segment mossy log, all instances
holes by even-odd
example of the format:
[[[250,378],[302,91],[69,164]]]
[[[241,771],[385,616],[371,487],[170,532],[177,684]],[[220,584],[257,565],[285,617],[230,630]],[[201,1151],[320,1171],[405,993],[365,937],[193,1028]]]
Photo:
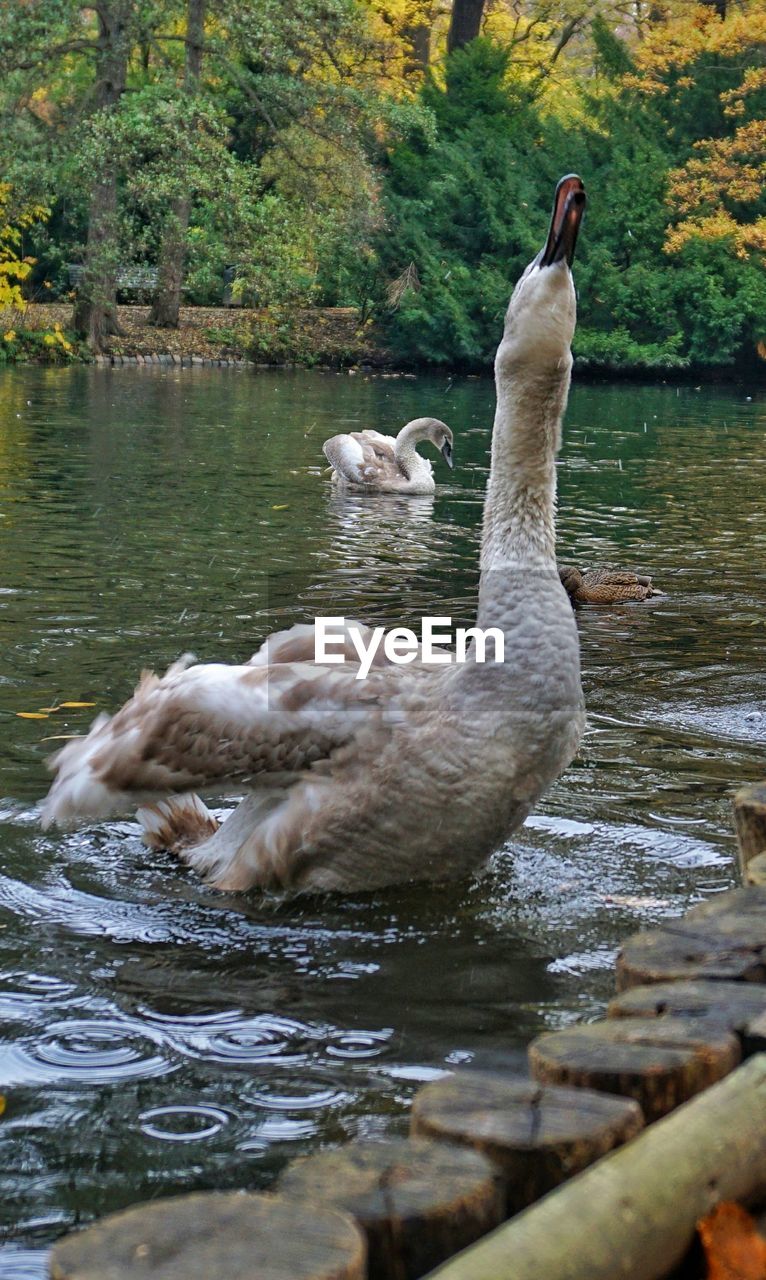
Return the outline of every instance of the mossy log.
[[[585,1087],[634,1099],[639,1103],[647,1123],[658,1119],[730,1072],[741,1060],[740,1042],[731,1033],[719,1027],[673,1018],[661,1019],[614,1019],[576,1026],[539,1036],[529,1046],[528,1054],[532,1075],[541,1083]]]
[[[465,1071],[424,1086],[413,1100],[411,1126],[413,1134],[470,1147],[487,1156],[499,1170],[505,1190],[505,1216],[515,1214],[614,1148],[635,1136],[643,1127],[643,1116],[636,1102],[592,1091],[540,1086],[528,1081],[497,1073]]]
[[[698,980],[766,982],[766,887],[751,886],[717,895],[689,911],[682,919],[669,921],[653,929],[633,935],[624,945],[617,959],[617,988],[621,991],[640,985],[683,980]]]
[[[673,1016],[713,1023],[733,1033],[739,1038],[743,1058],[766,1050],[766,985],[751,983],[700,981],[683,981],[636,987],[626,991],[612,1000],[607,1009],[607,1016],[611,1018],[644,1018]]]
[[[749,863],[760,854],[766,853],[766,782],[740,788],[734,798],[734,813],[738,844],[739,863],[743,878],[747,878],[747,868]]]
[[[287,1169],[280,1182],[280,1192],[297,1200],[324,1201],[351,1215],[366,1235],[368,1247],[368,1273],[370,1280],[415,1280],[498,1225],[503,1219],[503,1196],[496,1170],[488,1160],[474,1152],[427,1141],[399,1139],[385,1142],[363,1141],[296,1160]]]
[[[433,1273],[429,1280],[660,1280],[683,1260],[694,1240],[696,1222],[722,1200],[753,1201],[766,1197],[766,1055],[757,1055],[726,1079],[606,1157]]]
[[[234,1280],[365,1280],[366,1240],[351,1217],[326,1206],[300,1205],[278,1196],[211,1192],[153,1201],[110,1216],[83,1231],[64,1238],[54,1246],[50,1263],[51,1280]]]

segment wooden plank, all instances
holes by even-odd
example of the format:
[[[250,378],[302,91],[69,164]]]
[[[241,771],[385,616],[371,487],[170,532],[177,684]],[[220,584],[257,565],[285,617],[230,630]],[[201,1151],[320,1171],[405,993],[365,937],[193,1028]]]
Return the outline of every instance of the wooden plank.
[[[736,1037],[718,1026],[673,1018],[661,1019],[614,1019],[576,1026],[537,1037],[527,1049],[533,1077],[542,1083],[585,1087],[632,1098],[639,1103],[647,1124],[666,1114],[731,1071],[740,1062],[741,1052]]]
[[[694,1239],[696,1221],[722,1200],[747,1201],[766,1197],[766,1055],[758,1055],[705,1093],[638,1136],[432,1274],[429,1280],[660,1280],[684,1259]]]
[[[211,1192],[155,1201],[109,1216],[83,1231],[64,1238],[53,1247],[50,1263],[51,1280],[181,1280],[356,1280],[365,1280],[365,1241],[353,1219],[326,1206],[300,1205],[277,1196]]]
[[[632,988],[613,999],[607,1009],[607,1017],[638,1017],[643,1018],[672,1016],[713,1022],[738,1036],[743,1057],[766,1050],[766,1041],[761,1020],[766,1016],[766,986],[747,982],[681,981],[673,983],[662,983]]]
[[[766,782],[740,788],[734,798],[734,813],[738,842],[739,865],[744,877],[750,861],[759,855],[766,852]]]
[[[413,1098],[411,1133],[468,1147],[486,1155],[500,1171],[505,1194],[505,1214],[510,1217],[617,1146],[635,1136],[643,1127],[642,1111],[636,1102],[588,1090],[546,1087],[498,1073],[464,1071],[425,1086]]]
[[[503,1195],[495,1169],[488,1160],[474,1152],[427,1141],[399,1139],[386,1142],[361,1141],[297,1160],[288,1167],[280,1182],[280,1191],[297,1199],[330,1203],[352,1216],[368,1238],[368,1273],[370,1280],[414,1280],[503,1221]]]

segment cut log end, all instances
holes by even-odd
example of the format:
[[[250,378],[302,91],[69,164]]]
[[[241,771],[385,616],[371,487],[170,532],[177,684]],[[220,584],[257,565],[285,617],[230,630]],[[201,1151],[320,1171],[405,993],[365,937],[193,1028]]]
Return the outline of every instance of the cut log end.
[[[766,986],[754,983],[699,981],[684,981],[673,983],[663,983],[633,988],[616,997],[608,1006],[607,1016],[611,1018],[637,1017],[644,1018],[672,1016],[712,1023],[736,1034],[740,1042],[743,1058],[766,1049],[766,1039],[763,1033],[764,1020],[766,1016]]]
[[[714,896],[692,909],[680,920],[670,921],[654,929],[633,935],[624,945],[617,959],[617,986],[620,992],[639,985],[686,980],[732,981],[766,983],[766,887],[750,886]]]
[[[471,1148],[487,1156],[499,1169],[504,1188],[506,1217],[516,1213],[633,1136],[643,1127],[643,1116],[637,1102],[584,1090],[549,1087],[495,1073],[466,1071],[425,1086],[414,1098],[412,1113],[412,1133]]]
[[[326,1280],[366,1280],[364,1237],[351,1218],[326,1206],[302,1205],[276,1196],[210,1192],[156,1201],[110,1216],[83,1231],[67,1237],[54,1246],[50,1263],[51,1280],[174,1280],[206,1280],[223,1275],[248,1280]]]
[[[531,1073],[541,1083],[585,1087],[634,1099],[639,1104],[648,1123],[663,1116],[730,1072],[741,1060],[741,1051],[737,1038],[724,1029],[678,1018],[661,1019],[612,1019],[539,1036],[528,1048]]]
[[[492,1164],[477,1153],[430,1142],[404,1140],[355,1142],[337,1150],[299,1159],[290,1165],[280,1181],[282,1195],[329,1203],[352,1216],[367,1236],[369,1280],[415,1280],[492,1229],[503,1220],[503,1199],[499,1180]]]

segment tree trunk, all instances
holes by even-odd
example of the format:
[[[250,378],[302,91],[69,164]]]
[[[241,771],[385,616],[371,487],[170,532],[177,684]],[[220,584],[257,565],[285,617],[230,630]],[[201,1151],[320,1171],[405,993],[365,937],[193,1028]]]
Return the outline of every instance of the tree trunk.
[[[149,319],[150,323],[159,327],[178,328],[184,272],[187,236],[192,200],[186,194],[173,201],[164,227],[158,272],[157,290]],[[190,98],[197,94],[200,83],[206,0],[188,0],[186,55],[184,87]]]
[[[714,8],[717,13],[722,20],[726,19],[727,7],[727,0],[701,0],[699,1],[707,6]]]
[[[447,44],[448,54],[463,47],[480,34],[481,24],[486,0],[453,0],[453,4]]]
[[[403,32],[404,36],[410,47],[411,52],[406,64],[406,74],[424,74],[429,67],[430,59],[431,25],[425,21],[405,27]]]
[[[119,263],[118,211],[117,202],[117,167],[111,154],[104,156],[103,167],[91,190],[84,268],[73,318],[74,327],[97,353],[102,350],[109,334],[120,332],[116,312],[116,276]],[[95,98],[97,110],[110,111],[116,107],[125,89],[130,42],[129,33],[132,0],[105,0],[98,9],[99,34]]]

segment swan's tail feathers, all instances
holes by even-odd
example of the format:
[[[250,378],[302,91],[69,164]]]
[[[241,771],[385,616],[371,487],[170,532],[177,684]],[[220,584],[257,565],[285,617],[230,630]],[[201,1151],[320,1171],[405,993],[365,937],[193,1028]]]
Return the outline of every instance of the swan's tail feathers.
[[[149,847],[168,850],[178,855],[212,837],[218,831],[220,823],[196,794],[185,794],[156,802],[139,808],[136,815],[143,829],[143,841]]]
[[[53,825],[68,826],[85,817],[99,819],[108,817],[124,808],[126,797],[98,779],[92,768],[92,761],[103,742],[103,733],[110,725],[110,718],[103,713],[94,722],[88,735],[74,740],[47,760],[48,767],[58,775],[43,805],[41,821],[44,829]]]

